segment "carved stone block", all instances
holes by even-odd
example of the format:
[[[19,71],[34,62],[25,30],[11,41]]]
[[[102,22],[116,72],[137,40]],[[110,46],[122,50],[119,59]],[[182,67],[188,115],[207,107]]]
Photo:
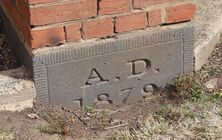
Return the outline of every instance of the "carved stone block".
[[[68,106],[81,105],[85,106],[98,104],[101,102],[105,102],[113,104],[128,103],[133,103],[143,98],[152,95],[155,90],[159,87],[163,87],[177,75],[192,71],[193,65],[193,28],[188,26],[187,28],[175,29],[150,33],[148,32],[144,32],[122,36],[117,39],[108,39],[104,41],[89,43],[83,43],[73,47],[74,48],[64,48],[48,53],[36,55],[34,59],[34,71],[37,91],[39,100],[59,105]]]
[[[94,41],[83,43],[78,43],[68,46],[40,50],[32,52],[27,49],[20,40],[11,24],[2,11],[0,9],[0,14],[2,18],[2,22],[3,30],[6,35],[8,44],[15,50],[17,55],[24,64],[33,72],[35,84],[35,88],[37,92],[37,101],[42,102],[65,106],[77,106],[94,105],[102,103],[109,103],[113,104],[126,103],[133,103],[145,97],[149,97],[159,87],[163,87],[171,80],[179,74],[188,73],[193,71],[194,45],[194,28],[189,26],[166,30],[158,29],[151,31],[139,31],[134,33],[130,33],[126,35],[118,35],[118,38],[112,39],[106,39],[98,41]]]

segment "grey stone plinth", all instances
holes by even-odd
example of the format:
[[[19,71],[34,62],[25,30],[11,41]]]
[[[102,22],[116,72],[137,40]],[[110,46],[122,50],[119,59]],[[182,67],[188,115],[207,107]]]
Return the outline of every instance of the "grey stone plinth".
[[[132,103],[152,94],[158,87],[164,87],[171,79],[180,74],[192,72],[193,68],[193,55],[194,33],[193,27],[185,27],[187,28],[172,29],[164,31],[158,30],[152,33],[145,31],[121,36],[116,39],[111,39],[95,42],[74,44],[76,45],[72,47],[53,49],[48,52],[37,53],[34,58],[34,70],[37,93],[38,93],[37,100],[47,102],[54,104],[74,106],[72,105],[94,105],[100,102],[105,102],[114,104],[125,103]]]
[[[145,97],[152,95],[155,90],[159,87],[163,87],[171,80],[178,75],[191,72],[193,71],[194,45],[194,27],[187,26],[173,29],[158,29],[150,31],[140,31],[123,35],[119,35],[115,38],[71,44],[59,47],[36,51],[31,54],[27,51],[17,37],[14,38],[18,43],[21,50],[19,56],[26,58],[25,63],[33,72],[37,94],[37,101],[64,106],[79,106],[94,105],[106,102],[107,103],[115,104],[126,103],[133,103]],[[4,25],[6,28],[10,28],[10,34],[15,34],[8,21],[4,19]]]

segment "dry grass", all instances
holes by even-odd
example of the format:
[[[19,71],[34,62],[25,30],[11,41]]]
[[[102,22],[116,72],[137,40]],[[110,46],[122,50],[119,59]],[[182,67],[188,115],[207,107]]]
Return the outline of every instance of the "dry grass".
[[[222,139],[222,93],[218,90],[211,94],[207,93],[203,84],[205,80],[219,73],[217,69],[205,69],[195,74],[190,76],[181,76],[177,78],[168,85],[168,89],[172,90],[178,94],[176,98],[183,101],[178,104],[173,103],[165,104],[156,110],[151,114],[148,115],[145,122],[138,122],[138,127],[129,127],[124,130],[115,132],[107,139],[114,140],[169,140],[173,139],[194,140],[211,139],[213,140],[218,139]]]
[[[13,135],[9,130],[4,128],[0,128],[0,140],[12,140],[13,139]]]
[[[114,135],[108,139],[119,140],[135,140],[133,139],[140,140],[158,140],[162,139],[166,140],[175,139],[204,139],[222,139],[222,109],[221,103],[213,101],[213,102],[209,99],[205,99],[197,102],[192,102],[190,101],[180,105],[172,105],[164,106],[157,110],[152,114],[149,115],[144,123],[140,123],[140,126],[137,128],[129,128],[123,131],[119,131]]]

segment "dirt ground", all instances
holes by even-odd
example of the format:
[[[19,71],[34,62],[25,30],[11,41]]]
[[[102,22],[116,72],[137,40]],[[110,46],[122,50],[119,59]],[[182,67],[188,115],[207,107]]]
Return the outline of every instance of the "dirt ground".
[[[47,106],[38,106],[33,109],[28,109],[24,111],[20,112],[0,112],[0,128],[4,129],[10,132],[9,136],[16,139],[20,140],[29,139],[53,139],[81,139],[105,139],[110,132],[116,127],[116,129],[129,126],[136,126],[138,120],[144,120],[146,115],[150,113],[155,107],[155,105],[158,105],[159,99],[153,99],[149,101],[143,101],[131,106],[111,107],[113,109],[104,109],[93,107],[87,107],[82,110],[77,110],[75,111],[57,107]],[[33,114],[37,117],[28,117],[28,116]]]
[[[0,29],[0,71],[2,71],[12,69],[18,68],[20,65],[21,67],[21,65],[16,58],[10,48],[9,49],[6,43],[4,33],[3,35]]]

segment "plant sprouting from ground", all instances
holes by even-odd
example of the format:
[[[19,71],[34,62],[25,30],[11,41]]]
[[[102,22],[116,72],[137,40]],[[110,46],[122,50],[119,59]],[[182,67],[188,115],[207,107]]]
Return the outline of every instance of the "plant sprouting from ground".
[[[170,84],[168,84],[166,88],[167,90],[170,89],[174,89],[178,95],[179,94],[183,99],[189,99],[193,101],[197,101],[201,99],[204,92],[202,85],[196,80],[195,76],[191,75],[185,75],[183,76],[179,76],[173,80]]]
[[[221,100],[222,98],[222,92],[214,92],[211,96],[211,98],[210,96],[211,100],[215,102]]]

